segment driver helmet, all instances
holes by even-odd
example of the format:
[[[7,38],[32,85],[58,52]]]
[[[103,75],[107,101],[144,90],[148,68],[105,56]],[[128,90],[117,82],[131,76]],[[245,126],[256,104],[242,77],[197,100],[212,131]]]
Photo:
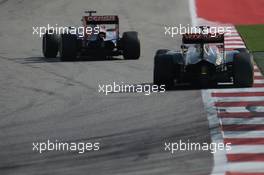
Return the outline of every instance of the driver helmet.
[[[100,26],[100,31],[99,29],[98,37],[101,39],[105,39],[106,37],[106,29],[105,25],[101,25],[103,26]]]

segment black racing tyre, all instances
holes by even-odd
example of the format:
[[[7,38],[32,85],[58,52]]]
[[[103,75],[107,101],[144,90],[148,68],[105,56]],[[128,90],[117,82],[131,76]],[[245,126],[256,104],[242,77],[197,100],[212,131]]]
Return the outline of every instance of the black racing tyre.
[[[234,86],[237,87],[241,88],[246,87],[251,87],[253,86],[254,78],[254,70],[253,61],[251,55],[248,53],[242,52],[238,54],[237,53],[234,57],[233,66],[233,72]]]
[[[58,50],[58,36],[55,34],[50,34],[46,33],[43,35],[42,42],[42,51],[45,58],[55,58],[57,56]]]
[[[60,57],[63,62],[64,61],[71,61],[76,59],[77,53],[77,36],[72,34],[62,34],[60,40],[60,45],[59,43],[60,49],[59,47]]]
[[[169,50],[167,49],[160,49],[158,50],[157,50],[155,55],[158,55],[167,53]]]
[[[139,59],[140,55],[140,42],[138,38],[138,33],[133,31],[129,32],[124,32],[121,41],[122,39],[122,46],[121,46],[123,50],[123,55],[124,59],[129,60],[134,60]]]
[[[169,89],[173,88],[174,84],[174,69],[173,71],[174,66],[173,61],[173,57],[172,55],[162,54],[157,54],[154,58],[154,67],[153,80],[153,84],[158,85],[158,86],[165,85],[166,90],[167,89]]]

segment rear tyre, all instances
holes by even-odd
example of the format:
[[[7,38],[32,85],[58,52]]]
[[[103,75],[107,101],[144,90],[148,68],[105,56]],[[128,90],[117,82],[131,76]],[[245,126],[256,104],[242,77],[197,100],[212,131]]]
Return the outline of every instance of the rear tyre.
[[[254,70],[253,61],[251,55],[248,53],[243,52],[238,54],[237,53],[234,57],[233,66],[233,75],[234,83],[235,87],[243,88],[244,87],[251,87],[253,86],[254,78]]]
[[[123,55],[124,59],[129,60],[134,60],[139,59],[140,55],[140,42],[138,38],[138,34],[139,33],[131,31],[133,32],[124,32],[121,41],[122,41],[121,43],[123,51]]]
[[[77,37],[76,35],[68,34],[62,34],[60,40],[60,47],[59,49],[61,61],[71,61],[76,59],[77,53]]]
[[[159,86],[164,85],[166,89],[172,89],[174,85],[174,81],[173,66],[174,68],[173,61],[173,56],[171,55],[161,54],[157,54],[154,59],[154,71],[153,78],[154,84]]]
[[[45,58],[55,58],[57,56],[58,50],[58,38],[56,34],[50,34],[46,33],[43,35],[42,42],[42,51]]]

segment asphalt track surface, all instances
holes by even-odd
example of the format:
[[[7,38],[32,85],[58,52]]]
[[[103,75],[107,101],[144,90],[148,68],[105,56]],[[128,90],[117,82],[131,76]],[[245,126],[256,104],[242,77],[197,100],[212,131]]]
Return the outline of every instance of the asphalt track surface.
[[[208,123],[204,109],[200,90],[176,90],[167,92],[163,94],[153,94],[149,96],[133,93],[117,93],[106,96],[98,93],[98,84],[108,84],[114,81],[135,84],[152,84],[153,56],[157,48],[179,48],[180,42],[179,38],[169,38],[164,35],[164,25],[186,25],[190,23],[188,0],[154,0],[150,1],[130,0],[111,0],[45,1],[4,1],[0,2],[0,124],[0,175],[17,174],[33,175],[40,174],[78,174],[105,175],[118,174],[122,175],[161,174],[167,175],[172,174],[209,174],[212,168],[213,160],[211,153],[204,151],[192,151],[180,152],[172,155],[164,150],[164,142],[176,142],[180,140],[194,142],[210,142]],[[121,31],[134,30],[139,31],[142,52],[140,60],[126,61],[121,59],[100,61],[92,61],[86,60],[71,62],[61,62],[57,59],[49,60],[42,58],[41,51],[41,39],[36,36],[32,36],[32,26],[38,26],[50,24],[67,25],[78,25],[83,11],[89,9],[95,9],[102,14],[116,14],[120,16],[121,26]],[[81,154],[70,152],[46,152],[42,154],[32,151],[32,142],[40,142],[48,140],[46,139],[73,142],[93,142],[98,141],[102,144],[100,151]]]

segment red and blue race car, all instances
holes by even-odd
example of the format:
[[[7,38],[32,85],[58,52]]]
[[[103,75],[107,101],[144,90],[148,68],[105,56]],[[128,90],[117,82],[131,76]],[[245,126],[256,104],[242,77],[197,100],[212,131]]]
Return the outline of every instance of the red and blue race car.
[[[84,32],[80,33],[76,32],[73,27],[70,27],[62,33],[57,33],[53,31],[47,31],[43,36],[43,45],[42,49],[43,51],[43,55],[47,58],[55,58],[59,52],[60,57],[62,61],[67,61],[74,60],[78,57],[82,56],[101,57],[109,57],[123,55],[124,59],[139,59],[140,55],[140,42],[138,38],[138,33],[134,31],[124,32],[121,38],[119,35],[119,20],[118,16],[111,15],[105,16],[95,16],[92,14],[97,12],[95,11],[85,11],[89,14],[82,17],[82,21],[83,25],[82,28]]]

